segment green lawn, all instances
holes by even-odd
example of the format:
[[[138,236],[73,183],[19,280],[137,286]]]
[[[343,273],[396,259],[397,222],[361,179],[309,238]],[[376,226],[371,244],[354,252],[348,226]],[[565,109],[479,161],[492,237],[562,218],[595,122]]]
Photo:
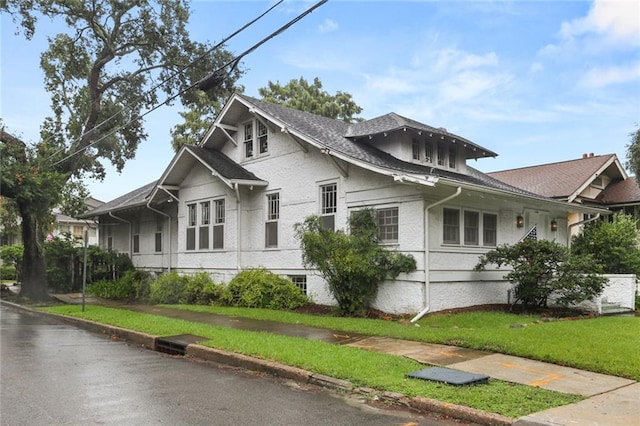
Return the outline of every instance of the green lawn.
[[[79,305],[65,305],[41,309],[48,312],[78,317],[156,335],[194,334],[212,339],[202,343],[208,346],[279,362],[329,376],[350,381],[356,386],[370,387],[383,391],[398,392],[408,396],[421,396],[492,412],[514,418],[553,407],[579,401],[582,397],[521,385],[491,379],[488,385],[464,386],[454,386],[414,379],[406,379],[404,374],[423,368],[423,365],[407,358],[374,352],[361,349],[292,337],[240,330],[117,309],[90,305],[83,314]],[[369,331],[393,326],[398,330],[440,331],[444,329],[428,327],[426,322],[420,327],[409,326],[382,321],[362,320],[339,318],[324,318],[324,321],[343,320],[339,322],[351,327],[370,323]],[[260,311],[259,315],[267,316],[279,314],[283,317],[313,320],[310,316],[289,317],[287,313]],[[473,334],[471,329],[459,328],[469,334]],[[247,314],[252,310],[242,310]]]
[[[640,317],[602,317],[578,320],[560,320],[542,323],[539,316],[509,314],[500,312],[475,312],[429,316],[420,320],[417,325],[391,321],[309,315],[287,312],[256,309],[185,305],[164,305],[174,308],[290,323],[294,323],[355,333],[393,337],[426,342],[447,344],[514,355],[632,379],[640,381]],[[511,327],[516,324],[524,325],[524,327]]]

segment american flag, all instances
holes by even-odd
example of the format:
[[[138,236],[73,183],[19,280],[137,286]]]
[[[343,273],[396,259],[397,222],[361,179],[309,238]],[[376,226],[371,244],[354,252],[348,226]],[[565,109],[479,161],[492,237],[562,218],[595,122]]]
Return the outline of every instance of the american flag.
[[[536,224],[519,240],[522,241],[526,239],[538,240],[537,239],[537,224]]]

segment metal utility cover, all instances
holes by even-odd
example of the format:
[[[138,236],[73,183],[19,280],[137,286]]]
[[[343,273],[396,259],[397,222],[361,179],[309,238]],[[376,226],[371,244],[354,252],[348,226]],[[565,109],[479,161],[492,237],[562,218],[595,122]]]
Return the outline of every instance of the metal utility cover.
[[[408,377],[440,382],[455,385],[480,384],[487,384],[488,382],[489,376],[478,374],[470,373],[452,369],[439,367],[431,367],[409,373],[406,376]]]

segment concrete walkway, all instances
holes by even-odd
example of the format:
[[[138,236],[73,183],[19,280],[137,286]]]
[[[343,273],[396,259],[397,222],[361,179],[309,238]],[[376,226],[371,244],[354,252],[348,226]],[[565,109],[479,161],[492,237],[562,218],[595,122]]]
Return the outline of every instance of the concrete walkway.
[[[491,378],[588,397],[581,402],[528,415],[516,420],[513,424],[518,426],[603,425],[640,426],[640,383],[631,380],[512,356],[437,344],[433,344],[382,337],[360,335],[306,326],[196,312],[146,305],[118,305],[117,307],[134,311],[233,328],[256,331],[261,331],[340,344],[407,357],[427,365],[441,366],[466,372],[487,375]],[[58,299],[67,303],[82,303],[78,295],[56,295]],[[86,303],[100,303],[94,299],[86,299]]]

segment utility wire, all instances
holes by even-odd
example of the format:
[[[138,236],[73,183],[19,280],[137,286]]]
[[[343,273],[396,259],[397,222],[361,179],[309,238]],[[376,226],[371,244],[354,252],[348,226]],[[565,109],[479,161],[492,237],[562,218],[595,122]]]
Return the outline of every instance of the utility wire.
[[[144,117],[164,105],[168,103],[195,87],[201,82],[208,79],[214,75],[221,73],[225,68],[231,65],[235,68],[241,58],[252,52],[269,40],[280,34],[317,8],[329,0],[322,0],[284,25],[274,32],[257,43],[216,70],[206,78],[189,86],[176,94],[170,97],[141,114],[109,132],[86,146],[56,162],[53,166],[57,165],[82,152],[104,139],[112,135],[119,130],[125,127],[131,123]]]
[[[183,73],[192,66],[212,53],[234,37],[259,20],[283,2],[285,0],[280,0],[264,12],[222,40],[195,59],[189,64],[185,66],[155,85],[148,89],[147,93],[155,91],[170,80]],[[125,109],[121,109],[93,127],[85,132],[77,138],[73,140],[72,145],[91,133],[94,132],[106,124],[125,111]],[[45,161],[53,157],[58,154],[66,148],[60,148],[49,156]],[[74,155],[73,153],[69,156],[53,164],[54,166]],[[176,98],[172,96],[169,100],[165,100],[161,105],[165,104]],[[134,103],[142,99],[144,95],[140,95],[134,102]],[[130,121],[120,127],[122,127],[131,123]],[[96,140],[93,144],[97,143]]]

